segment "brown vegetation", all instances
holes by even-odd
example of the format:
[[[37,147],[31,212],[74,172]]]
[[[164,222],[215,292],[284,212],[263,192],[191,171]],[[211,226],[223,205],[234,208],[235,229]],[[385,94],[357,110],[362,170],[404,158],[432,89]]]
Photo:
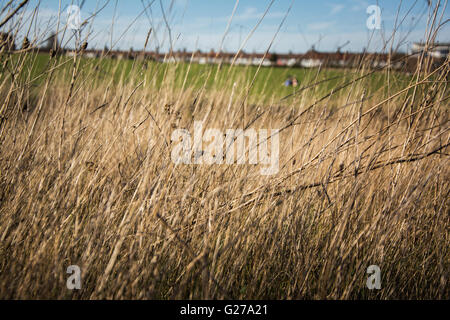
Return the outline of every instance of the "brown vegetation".
[[[31,78],[22,79],[18,75],[27,74],[28,62],[35,54],[28,51],[13,55],[3,54],[4,75],[1,82],[0,169],[0,298],[147,299],[193,298],[278,299],[328,298],[339,299],[448,299],[449,239],[449,177],[448,61],[430,72],[430,62],[424,55],[414,77],[399,91],[392,92],[390,82],[381,90],[369,94],[363,77],[368,73],[363,64],[355,74],[355,81],[338,87],[325,96],[318,96],[313,86],[281,102],[265,105],[250,105],[246,98],[251,89],[251,79],[243,79],[232,93],[219,89],[194,89],[187,84],[181,89],[172,88],[174,74],[169,67],[161,87],[155,85],[150,74],[142,81],[121,81],[117,84],[103,77],[94,60],[81,69],[78,55],[71,58],[52,58],[37,87]],[[212,166],[174,165],[171,159],[171,134],[175,127],[192,130],[193,120],[203,120],[206,128],[280,128],[280,172],[273,176],[260,176],[258,165]],[[73,292],[66,289],[66,267],[79,264],[82,271],[82,290]],[[380,265],[382,272],[382,290],[371,291],[366,288],[367,266]],[[72,66],[70,75],[58,72],[62,64]],[[144,71],[136,61],[132,77]]]

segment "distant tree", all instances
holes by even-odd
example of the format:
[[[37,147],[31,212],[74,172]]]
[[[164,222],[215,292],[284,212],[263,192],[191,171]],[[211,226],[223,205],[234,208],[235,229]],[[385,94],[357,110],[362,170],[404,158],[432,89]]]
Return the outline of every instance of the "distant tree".
[[[59,43],[58,38],[55,32],[52,32],[46,42],[46,44],[45,49],[49,50],[58,51],[60,47],[59,48]]]
[[[13,35],[9,32],[4,32],[0,33],[0,49],[4,49],[3,48],[8,51],[12,51],[16,50],[15,42],[14,39]]]
[[[271,63],[275,63],[273,64],[277,63],[277,62],[279,58],[279,57],[276,53],[272,53],[270,56],[270,59],[269,59]]]
[[[134,58],[134,51],[133,47],[130,47],[128,54],[128,57],[127,58],[131,60],[135,59]]]

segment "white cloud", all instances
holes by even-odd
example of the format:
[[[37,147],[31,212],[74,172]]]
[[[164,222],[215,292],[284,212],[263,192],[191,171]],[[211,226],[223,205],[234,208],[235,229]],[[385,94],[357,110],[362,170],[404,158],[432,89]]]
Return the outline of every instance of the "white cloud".
[[[331,4],[330,7],[331,7],[331,11],[330,14],[333,15],[337,14],[342,11],[345,7],[343,4]]]
[[[363,0],[353,0],[353,5],[351,6],[351,10],[355,12],[358,11],[365,11],[370,4],[367,1]]]
[[[246,7],[243,13],[238,13],[234,15],[233,20],[234,21],[243,22],[251,20],[257,20],[261,18],[264,14],[265,11],[258,11],[258,9],[254,7]],[[266,14],[265,19],[275,19],[282,18],[284,17],[286,13],[277,11],[278,12],[270,12],[270,11]],[[216,20],[224,21],[228,21],[231,17],[230,14],[229,16],[221,17]]]
[[[325,30],[330,28],[336,23],[333,21],[329,21],[327,22],[321,22],[311,23],[307,25],[307,29],[312,31],[316,31]]]

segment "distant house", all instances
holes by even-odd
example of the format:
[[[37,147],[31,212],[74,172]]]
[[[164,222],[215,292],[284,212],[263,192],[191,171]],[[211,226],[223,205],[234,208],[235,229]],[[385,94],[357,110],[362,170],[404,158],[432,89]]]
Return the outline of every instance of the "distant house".
[[[322,52],[318,52],[313,49],[308,51],[300,58],[300,65],[303,67],[308,68],[319,67],[326,63],[329,59],[329,54]]]
[[[279,66],[287,66],[292,67],[299,64],[299,63],[301,56],[302,55],[297,55],[293,54],[289,53],[291,54],[278,54],[277,56],[276,65]]]
[[[102,52],[93,50],[89,50],[85,52],[84,56],[87,58],[99,58],[101,55],[101,53]]]
[[[378,69],[382,69],[388,67],[395,70],[401,70],[409,72],[414,72],[417,65],[417,55],[410,57],[403,53],[394,53],[390,55],[386,53],[371,53],[367,52],[357,53],[335,51],[337,52],[320,52],[312,49],[303,54],[281,54],[273,53],[269,54],[257,53],[247,53],[241,50],[239,53],[225,52],[216,52],[212,50],[208,52],[203,52],[199,50],[194,52],[180,51],[175,51],[168,53],[159,53],[159,50],[153,52],[133,51],[113,51],[85,50],[81,52],[70,50],[62,50],[62,52],[69,56],[77,54],[82,54],[87,58],[96,58],[106,56],[116,60],[134,59],[142,61],[147,60],[156,61],[162,63],[183,63],[212,64],[231,64],[247,66],[282,67],[291,67],[314,68],[322,67],[331,68],[358,68],[363,65],[369,68]],[[426,50],[427,53],[435,57],[433,66],[439,66],[448,54],[448,45],[444,44],[440,44]],[[426,49],[419,46],[413,48],[418,52],[422,52]],[[3,39],[8,39],[7,35],[2,35]]]
[[[243,51],[241,52],[240,52],[236,59],[235,64],[238,65],[249,65],[251,64],[251,60],[250,56]]]
[[[323,61],[319,59],[302,59],[300,65],[305,68],[312,68],[321,66],[323,63]]]
[[[420,54],[423,52],[434,58],[445,58],[449,55],[450,49],[450,43],[437,43],[429,45],[428,45],[424,43],[413,43],[411,47],[411,54]]]

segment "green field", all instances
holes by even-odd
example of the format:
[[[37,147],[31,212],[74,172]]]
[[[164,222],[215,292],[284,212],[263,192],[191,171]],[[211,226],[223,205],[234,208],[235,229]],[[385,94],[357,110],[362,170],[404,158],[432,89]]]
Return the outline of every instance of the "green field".
[[[163,86],[172,90],[183,89],[227,90],[231,93],[233,88],[244,95],[249,94],[249,100],[254,102],[273,103],[279,103],[287,96],[307,90],[308,95],[322,96],[357,78],[369,73],[370,75],[359,81],[366,88],[368,96],[377,93],[386,94],[389,87],[392,92],[404,86],[411,80],[411,76],[398,72],[377,71],[372,73],[368,70],[335,69],[272,67],[261,67],[258,71],[258,66],[203,65],[192,63],[160,63],[151,61],[131,60],[116,60],[108,58],[98,59],[82,58],[77,61],[80,65],[81,73],[77,80],[82,81],[90,80],[96,83],[110,82],[115,85],[122,84],[139,84],[143,82],[158,90]],[[36,54],[28,54],[21,74],[18,78],[25,84],[31,84],[37,86],[43,82],[53,62],[47,54]],[[57,75],[62,76],[57,78],[70,83],[74,62],[72,57],[60,56],[57,62]],[[299,87],[286,87],[282,84],[290,76],[296,77],[299,81]],[[2,70],[2,77],[9,74],[3,65]],[[348,90],[343,90],[338,94],[346,94]],[[22,58],[16,57],[13,61],[17,62]],[[345,89],[352,90],[351,85]]]

